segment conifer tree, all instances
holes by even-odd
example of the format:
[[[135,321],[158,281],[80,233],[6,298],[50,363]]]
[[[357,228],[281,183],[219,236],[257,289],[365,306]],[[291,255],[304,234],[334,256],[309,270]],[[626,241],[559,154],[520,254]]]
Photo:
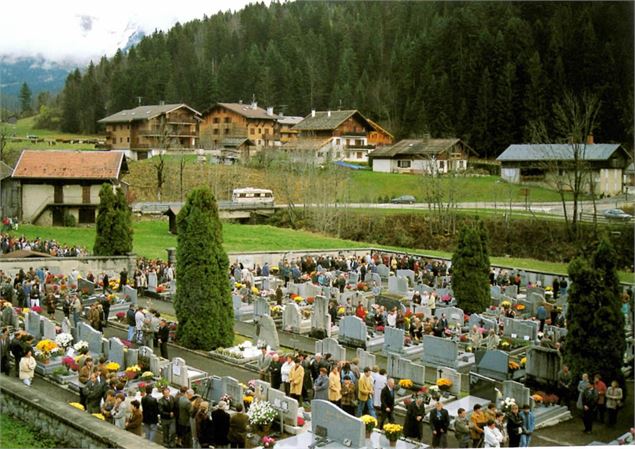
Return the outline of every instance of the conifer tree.
[[[570,282],[567,317],[568,332],[565,343],[564,359],[576,377],[585,372],[592,376],[598,372],[607,383],[613,380],[624,381],[621,370],[625,348],[624,318],[621,312],[619,285],[615,262],[616,258],[613,247],[607,238],[602,238],[591,257],[578,257],[571,262],[568,269]]]
[[[178,321],[177,338],[180,344],[188,348],[209,350],[214,348],[231,346],[233,342],[233,309],[228,278],[228,258],[222,246],[222,230],[215,198],[208,188],[199,188],[190,192],[185,204],[177,217],[177,259],[178,263],[177,292],[174,304]]]
[[[484,227],[477,227],[465,226],[460,230],[458,246],[452,257],[452,287],[459,306],[466,313],[481,313],[488,307],[491,301],[489,283],[489,258],[487,250],[487,239]]]
[[[96,223],[96,237],[93,249],[94,255],[103,256],[110,256],[125,255],[132,251],[132,238],[133,232],[131,220],[131,212],[126,200],[125,195],[121,189],[117,189],[117,193],[115,195],[112,184],[104,183],[101,188],[99,193],[100,201]]]

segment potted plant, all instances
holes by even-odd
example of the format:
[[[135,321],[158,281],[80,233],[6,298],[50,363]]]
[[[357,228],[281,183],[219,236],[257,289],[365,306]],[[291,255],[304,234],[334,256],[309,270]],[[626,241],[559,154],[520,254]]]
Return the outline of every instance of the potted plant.
[[[257,400],[252,403],[248,412],[247,413],[251,425],[260,427],[265,434],[269,433],[271,425],[278,416],[278,411],[274,408],[270,402],[262,400]]]
[[[82,354],[87,354],[89,350],[89,346],[87,342],[83,340],[77,342],[73,347],[79,354],[84,355]]]
[[[269,436],[263,436],[262,440],[261,440],[263,448],[270,449],[274,447],[275,445],[276,440],[273,438]]]
[[[111,361],[105,365],[105,367],[109,372],[114,373],[118,372],[120,368],[120,367],[119,363],[118,363]]]
[[[402,436],[403,430],[403,426],[397,424],[393,424],[389,423],[384,425],[383,428],[386,438],[389,440],[391,448],[395,446],[398,439]]]
[[[69,348],[73,340],[73,336],[69,333],[59,333],[55,338],[55,342],[57,345],[65,350]]]
[[[453,384],[453,383],[450,379],[446,378],[439,378],[436,382],[436,384],[439,388],[440,390],[445,392],[449,391]]]
[[[414,384],[412,380],[410,379],[400,379],[398,383],[400,389],[410,390],[411,389],[414,387]]]
[[[141,368],[137,365],[133,365],[125,369],[125,376],[130,380],[137,378],[141,371]]]
[[[371,434],[373,430],[377,425],[378,424],[377,419],[370,415],[364,415],[359,419],[361,419],[365,426],[366,438],[370,438]]]
[[[56,342],[48,339],[44,339],[37,343],[35,348],[35,352],[36,360],[40,361],[44,364],[48,364],[52,356],[57,355],[59,348]]]

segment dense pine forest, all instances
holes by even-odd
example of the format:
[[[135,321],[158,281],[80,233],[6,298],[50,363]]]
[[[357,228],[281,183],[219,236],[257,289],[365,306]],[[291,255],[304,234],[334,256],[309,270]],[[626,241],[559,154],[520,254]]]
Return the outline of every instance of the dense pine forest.
[[[460,136],[484,157],[497,156],[509,143],[530,142],[529,125],[538,119],[550,124],[554,104],[565,92],[597,94],[602,100],[595,141],[623,143],[632,148],[633,130],[633,2],[468,2],[301,2],[251,5],[236,13],[224,13],[174,26],[171,30],[146,36],[137,46],[70,74],[58,102],[63,131],[91,133],[99,131],[96,121],[108,114],[143,103],[184,102],[202,111],[218,101],[251,101],[253,95],[261,106],[271,106],[287,115],[305,115],[312,109],[356,108],[400,137],[430,133],[434,136]]]

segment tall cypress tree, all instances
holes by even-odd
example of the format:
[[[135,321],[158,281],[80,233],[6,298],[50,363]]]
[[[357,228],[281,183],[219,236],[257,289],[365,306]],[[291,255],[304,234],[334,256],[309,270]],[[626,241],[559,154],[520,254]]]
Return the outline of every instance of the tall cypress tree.
[[[104,183],[101,188],[99,193],[100,201],[96,223],[96,237],[93,249],[94,255],[103,256],[112,256],[125,255],[132,251],[132,236],[133,232],[131,220],[131,212],[129,208],[124,194],[122,190],[118,189],[115,195],[112,184]]]
[[[586,372],[592,375],[599,373],[607,383],[613,380],[624,381],[621,370],[625,348],[624,318],[621,312],[621,305],[619,293],[619,282],[616,271],[614,250],[608,238],[602,238],[591,257],[578,257],[570,263],[568,271],[571,282],[569,293],[567,317],[568,327],[564,358],[576,377]]]
[[[489,283],[489,258],[487,250],[487,238],[483,227],[464,226],[460,231],[458,246],[452,257],[452,286],[459,306],[468,314],[481,312],[488,307],[491,301]]]
[[[178,323],[177,338],[180,344],[188,348],[209,350],[214,348],[231,346],[233,341],[233,310],[228,275],[229,260],[222,246],[222,230],[215,198],[207,187],[192,190],[177,217],[177,259],[178,263],[177,292],[174,304]]]

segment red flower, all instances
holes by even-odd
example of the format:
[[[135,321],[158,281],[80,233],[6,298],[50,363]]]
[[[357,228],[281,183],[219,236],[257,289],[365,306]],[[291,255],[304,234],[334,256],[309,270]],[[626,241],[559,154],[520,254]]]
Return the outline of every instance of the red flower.
[[[314,297],[307,297],[306,300],[307,304],[309,304],[309,305],[314,303],[315,299]]]
[[[379,325],[381,326],[376,326],[376,331],[381,332],[385,331],[384,330],[384,326],[383,326]]]

